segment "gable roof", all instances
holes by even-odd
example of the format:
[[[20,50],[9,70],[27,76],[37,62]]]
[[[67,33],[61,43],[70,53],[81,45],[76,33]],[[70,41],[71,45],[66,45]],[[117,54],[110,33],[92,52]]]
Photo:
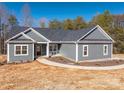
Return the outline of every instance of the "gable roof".
[[[97,25],[97,26],[94,27],[94,26],[79,30],[74,31],[76,30],[67,30],[67,31],[56,29],[58,30],[55,30],[47,28],[36,28],[38,27],[31,28],[23,27],[13,28],[16,29],[17,32],[16,33],[20,32],[24,32],[24,29],[26,32],[28,28],[29,29],[32,30],[36,32],[42,36],[43,36],[47,39],[51,41],[78,41],[84,37],[98,27],[102,30],[104,34],[106,34],[109,39],[113,41],[115,41],[105,32],[104,31],[101,27]],[[13,33],[10,33],[10,36],[13,36]]]
[[[8,33],[8,38],[10,38],[18,34],[19,33],[24,31],[30,27],[17,26],[15,26],[8,31],[9,35]]]
[[[75,30],[66,30],[68,31],[60,30],[56,30],[48,29],[34,28],[33,29],[37,31],[41,34],[47,38],[52,41],[76,41],[81,37],[87,33],[89,31],[95,27],[90,27],[88,28],[79,30],[73,31]]]
[[[96,30],[94,29],[99,29],[99,30],[105,37],[106,35],[106,39],[107,38],[113,42],[115,41],[101,28],[98,24],[97,26],[96,26],[85,34],[85,35],[78,39],[77,41],[81,41],[80,40],[85,38],[86,37],[94,31]]]

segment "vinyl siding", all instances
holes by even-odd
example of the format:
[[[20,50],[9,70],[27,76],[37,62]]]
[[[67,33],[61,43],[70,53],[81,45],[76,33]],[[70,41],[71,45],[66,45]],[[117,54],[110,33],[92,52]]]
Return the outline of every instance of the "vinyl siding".
[[[22,35],[17,38],[18,39],[28,39],[24,36]]]
[[[98,29],[96,29],[91,33],[82,40],[111,40],[105,35],[97,28]]]
[[[86,60],[99,59],[107,58],[111,58],[111,47],[112,49],[111,44],[79,44],[78,47],[78,60],[81,61]],[[88,53],[88,57],[83,57],[83,53],[82,55],[83,51],[83,45],[88,45],[88,51],[89,49]],[[108,55],[103,55],[103,45],[108,45]]]
[[[46,40],[34,32],[32,31],[28,31],[30,32],[24,33],[33,39],[38,42],[46,42]]]
[[[71,59],[75,60],[76,58],[76,45],[74,44],[61,44],[59,53],[64,56]]]
[[[9,41],[17,41],[21,39],[29,39],[25,37],[26,36],[20,35],[19,36]]]
[[[36,34],[36,33],[31,30],[26,33],[25,34],[30,37],[37,42],[46,42],[46,40],[40,36]],[[18,39],[29,39],[25,37],[26,36],[21,35],[17,37],[10,41],[18,41]]]
[[[14,45],[16,44],[9,44],[9,62],[7,63],[11,63],[15,61],[20,61],[24,60],[22,61],[27,60],[32,60],[30,61],[34,60],[33,57],[33,52],[34,54],[33,49],[33,44],[27,44],[28,46],[28,55],[22,56],[14,56]]]

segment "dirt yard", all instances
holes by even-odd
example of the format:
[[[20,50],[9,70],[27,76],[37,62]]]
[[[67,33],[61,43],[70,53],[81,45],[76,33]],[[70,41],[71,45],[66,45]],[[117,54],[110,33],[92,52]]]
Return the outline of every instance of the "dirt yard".
[[[124,69],[116,70],[103,71],[83,70],[75,69],[71,69],[56,67],[52,66],[44,65],[36,61],[30,63],[14,64],[9,64],[1,65],[0,68],[0,89],[100,89],[98,90],[103,89],[124,89]]]
[[[113,58],[124,58],[124,54],[115,54],[114,53]]]
[[[73,61],[67,59],[63,57],[58,56],[58,57],[45,58],[48,60],[59,63],[73,65],[85,66],[89,66],[93,67],[91,66],[99,67],[112,66],[124,64],[124,60],[108,60],[104,61],[90,62],[86,62],[88,61],[84,62],[76,63]],[[109,61],[109,62],[108,63],[108,61]]]
[[[0,63],[6,63],[7,60],[6,55],[0,55]]]

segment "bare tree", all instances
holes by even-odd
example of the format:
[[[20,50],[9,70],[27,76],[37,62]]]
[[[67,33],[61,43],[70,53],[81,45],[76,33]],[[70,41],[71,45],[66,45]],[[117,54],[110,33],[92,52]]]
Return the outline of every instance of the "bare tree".
[[[5,5],[0,3],[0,53],[4,54],[3,53],[5,54],[6,48],[5,42],[7,38],[8,31],[7,30],[8,22],[8,18],[9,14]]]
[[[23,22],[23,26],[31,27],[33,24],[33,18],[31,14],[31,10],[28,4],[24,4],[23,8],[22,9],[22,14]]]
[[[44,17],[40,19],[40,26],[41,28],[45,28],[46,26],[47,18]]]

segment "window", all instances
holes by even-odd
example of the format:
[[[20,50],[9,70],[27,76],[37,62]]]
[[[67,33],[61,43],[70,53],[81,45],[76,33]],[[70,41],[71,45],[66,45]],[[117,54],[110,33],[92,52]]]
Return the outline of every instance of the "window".
[[[49,49],[51,52],[52,50],[52,46],[50,44]]]
[[[108,55],[108,45],[104,45],[103,48],[103,55]]]
[[[54,55],[52,54],[57,54],[58,52],[58,45],[56,44],[50,44],[49,49],[51,54]]]
[[[16,54],[21,54],[21,46],[16,46]]]
[[[87,57],[88,55],[88,45],[83,45],[83,57]]]
[[[14,50],[14,55],[16,56],[20,55],[18,56],[24,55],[28,55],[28,45],[15,45]]]
[[[22,46],[22,54],[27,54],[27,46]]]

